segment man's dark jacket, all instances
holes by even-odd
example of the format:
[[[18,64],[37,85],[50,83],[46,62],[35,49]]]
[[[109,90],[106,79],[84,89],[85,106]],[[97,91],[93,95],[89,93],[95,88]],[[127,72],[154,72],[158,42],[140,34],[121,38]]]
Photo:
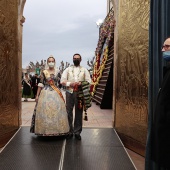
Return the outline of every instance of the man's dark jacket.
[[[38,86],[39,81],[40,83],[40,78],[36,77],[33,77],[32,80],[32,84],[31,84],[34,96],[35,99],[35,97],[37,92]]]
[[[168,168],[169,170],[170,166],[170,65],[164,67],[164,76],[161,87],[159,91],[155,108],[153,116],[153,122],[151,134],[152,135],[151,142],[151,155],[152,159],[162,167]]]

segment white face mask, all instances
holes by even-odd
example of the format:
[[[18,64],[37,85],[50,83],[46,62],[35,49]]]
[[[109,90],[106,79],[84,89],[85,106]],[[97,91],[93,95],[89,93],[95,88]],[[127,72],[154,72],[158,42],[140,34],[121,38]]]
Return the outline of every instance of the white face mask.
[[[48,65],[50,67],[54,67],[55,63],[53,62],[49,62]]]

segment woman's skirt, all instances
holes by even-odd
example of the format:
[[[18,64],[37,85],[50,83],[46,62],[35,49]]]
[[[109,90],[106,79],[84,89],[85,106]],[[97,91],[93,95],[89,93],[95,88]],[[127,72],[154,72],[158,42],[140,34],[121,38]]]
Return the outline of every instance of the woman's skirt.
[[[22,97],[25,98],[32,98],[34,95],[32,90],[30,86],[25,83],[22,90]]]
[[[69,128],[68,117],[65,104],[63,100],[56,91],[49,89],[51,88],[44,89],[46,88],[42,89],[39,97],[38,102],[36,105],[33,113],[31,126],[30,131],[31,133],[35,133],[36,135],[45,136],[54,136],[67,135],[69,131]]]

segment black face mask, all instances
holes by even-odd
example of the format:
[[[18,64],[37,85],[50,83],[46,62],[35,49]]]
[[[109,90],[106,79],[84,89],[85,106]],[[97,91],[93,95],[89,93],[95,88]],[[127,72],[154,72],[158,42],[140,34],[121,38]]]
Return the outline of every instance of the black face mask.
[[[80,62],[80,60],[73,60],[73,62],[75,66],[79,66]]]

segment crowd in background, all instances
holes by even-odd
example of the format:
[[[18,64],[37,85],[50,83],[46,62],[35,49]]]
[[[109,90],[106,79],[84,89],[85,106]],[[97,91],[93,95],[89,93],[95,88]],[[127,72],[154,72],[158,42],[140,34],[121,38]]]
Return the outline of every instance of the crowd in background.
[[[38,87],[38,83],[40,82],[41,76],[42,75],[35,74],[31,75],[33,74],[26,73],[22,73],[22,83],[21,81],[22,87],[22,99],[23,97],[25,102],[28,101],[28,98],[33,99],[35,99]],[[58,83],[58,87],[60,88],[63,86],[60,83],[61,73],[59,76]]]

